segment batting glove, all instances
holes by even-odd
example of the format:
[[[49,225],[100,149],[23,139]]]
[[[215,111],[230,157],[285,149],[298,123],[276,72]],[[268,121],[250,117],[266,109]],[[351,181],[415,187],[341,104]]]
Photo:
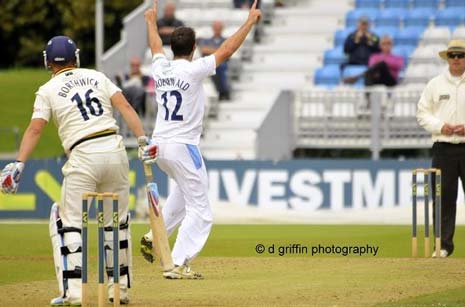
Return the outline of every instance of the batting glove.
[[[25,165],[23,162],[16,161],[12,163],[7,164],[2,171],[0,177],[1,189],[3,193],[12,194],[16,193],[21,176],[23,170]]]
[[[150,140],[145,136],[142,136],[138,138],[138,143],[139,147],[138,152],[138,158],[145,163],[153,163],[156,161],[158,153],[158,146],[155,144],[151,144]]]

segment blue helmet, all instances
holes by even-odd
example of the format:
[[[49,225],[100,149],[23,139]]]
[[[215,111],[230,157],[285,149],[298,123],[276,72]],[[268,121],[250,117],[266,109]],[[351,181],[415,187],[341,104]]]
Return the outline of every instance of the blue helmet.
[[[56,36],[49,40],[43,53],[44,59],[44,64],[47,69],[48,67],[48,63],[64,64],[74,60],[76,61],[76,66],[79,67],[79,50],[76,45],[69,37],[65,36]]]

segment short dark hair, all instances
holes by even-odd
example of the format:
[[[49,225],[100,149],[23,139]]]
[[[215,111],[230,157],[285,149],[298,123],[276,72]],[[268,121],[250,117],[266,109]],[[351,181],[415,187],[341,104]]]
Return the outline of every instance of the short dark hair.
[[[174,56],[187,56],[191,54],[194,48],[195,42],[195,32],[192,28],[188,27],[177,27],[171,35],[170,43]]]

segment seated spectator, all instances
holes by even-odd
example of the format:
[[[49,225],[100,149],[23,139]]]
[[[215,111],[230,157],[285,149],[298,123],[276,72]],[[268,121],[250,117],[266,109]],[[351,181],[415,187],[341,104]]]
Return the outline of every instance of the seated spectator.
[[[141,65],[141,59],[138,57],[133,57],[130,61],[130,73],[124,76],[124,80],[123,82],[119,76],[116,77],[117,85],[121,87],[124,95],[127,99],[136,112],[140,115],[145,115],[146,89],[151,86],[153,82],[152,78],[143,74],[140,69]]]
[[[158,19],[157,24],[159,34],[162,40],[163,45],[170,46],[170,39],[171,35],[175,28],[180,27],[185,25],[181,20],[176,19],[175,15],[176,5],[172,2],[167,2],[164,8],[164,14],[162,18]]]
[[[348,62],[344,64],[355,65],[368,65],[368,62],[371,55],[380,51],[379,44],[379,39],[377,35],[369,31],[369,20],[365,17],[361,17],[358,22],[357,30],[350,34],[346,39],[344,45],[344,51],[348,56]]]
[[[213,36],[208,39],[200,39],[198,43],[199,45],[202,56],[206,56],[214,53],[223,42],[226,39],[222,36],[223,24],[221,21],[214,21],[212,25],[213,32]],[[230,100],[230,92],[227,72],[228,68],[228,62],[226,61],[216,68],[216,74],[211,77],[217,91],[219,95],[219,100]]]
[[[361,76],[365,77],[365,86],[376,85],[385,85],[390,87],[398,84],[399,72],[404,68],[404,61],[403,57],[391,53],[393,45],[392,37],[385,35],[380,42],[381,52],[371,55],[369,59],[369,68],[361,75],[348,77],[343,80],[346,83],[355,83]]]

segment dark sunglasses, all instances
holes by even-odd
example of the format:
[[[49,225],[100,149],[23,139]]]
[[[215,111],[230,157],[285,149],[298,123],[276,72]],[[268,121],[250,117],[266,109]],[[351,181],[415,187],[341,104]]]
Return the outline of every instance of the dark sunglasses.
[[[459,52],[450,52],[446,54],[449,59],[456,59],[454,58],[461,59],[465,58],[465,53]]]

